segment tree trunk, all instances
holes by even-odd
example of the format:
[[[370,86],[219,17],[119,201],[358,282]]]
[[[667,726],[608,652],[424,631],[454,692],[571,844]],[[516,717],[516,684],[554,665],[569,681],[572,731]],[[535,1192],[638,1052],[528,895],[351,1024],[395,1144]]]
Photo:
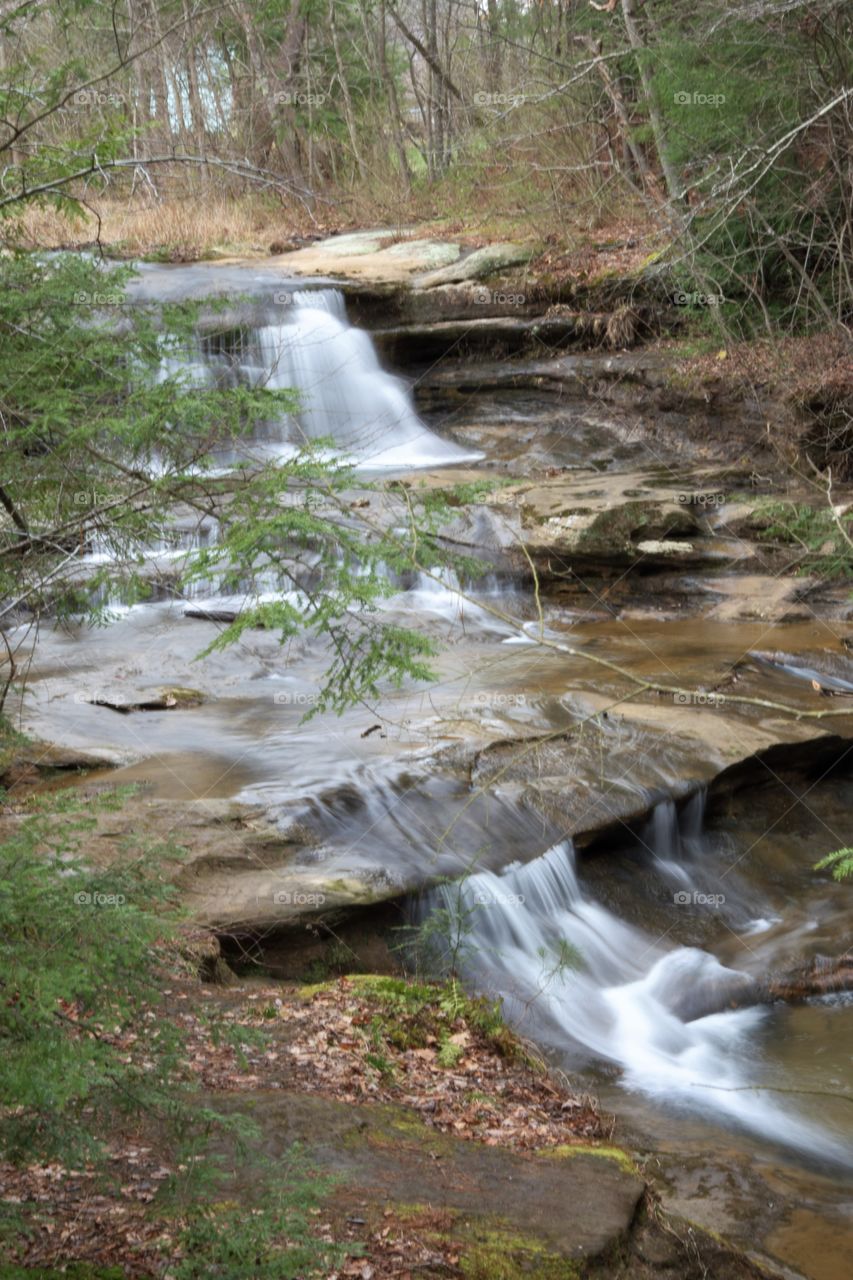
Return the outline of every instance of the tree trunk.
[[[605,61],[598,61],[595,68],[610,102],[618,124],[621,147],[639,179],[642,187],[647,188],[650,175],[644,154],[631,137],[630,121],[627,108],[618,85],[614,80]],[[601,53],[601,43],[588,36],[577,36],[576,40],[588,50],[593,58],[598,58]]]
[[[342,59],[335,12],[335,6],[333,2],[330,6],[330,28],[333,47],[344,106],[344,113],[354,158],[360,178],[363,182],[366,177],[366,168],[360,148],[351,96],[348,81],[346,68]]]
[[[853,953],[848,952],[835,958],[818,957],[809,964],[784,974],[767,976],[759,979],[732,971],[726,971],[725,977],[718,985],[686,990],[673,1010],[687,1022],[719,1012],[778,1002],[799,1003],[814,997],[853,989]]]
[[[379,17],[379,27],[377,36],[380,77],[386,92],[391,110],[391,128],[401,176],[405,184],[405,194],[410,195],[412,178],[404,141],[400,108],[395,79],[388,66],[387,59],[387,20],[385,0],[380,0]]]
[[[182,0],[185,29],[185,62],[187,73],[187,86],[192,130],[199,153],[203,155],[205,150],[206,123],[198,77],[196,38],[187,0]]]
[[[635,0],[622,0],[622,13],[628,39],[635,56],[659,163],[664,179],[669,199],[674,209],[684,204],[683,186],[674,167],[669,159],[663,119],[658,108],[655,90],[649,71],[647,57],[648,47],[641,33],[636,16]]]

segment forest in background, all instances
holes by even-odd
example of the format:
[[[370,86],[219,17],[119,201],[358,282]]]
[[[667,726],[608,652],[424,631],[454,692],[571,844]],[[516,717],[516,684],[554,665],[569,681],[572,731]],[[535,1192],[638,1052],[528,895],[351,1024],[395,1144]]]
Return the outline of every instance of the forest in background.
[[[26,0],[5,6],[0,25],[2,209],[7,243],[76,244],[98,236],[130,252],[156,243],[165,256],[199,256],[217,240],[248,243],[353,226],[438,221],[452,231],[516,233],[562,249],[601,229],[625,237],[641,228],[646,274],[721,309],[744,334],[829,328],[849,336],[853,291],[853,52],[850,7],[841,0],[645,0],[526,2],[522,0],[225,0],[79,0],[65,4]],[[67,219],[82,208],[89,212],[85,235]]]
[[[0,1182],[0,1280],[31,1274],[89,1280],[148,1275],[184,1280],[283,1280],[323,1272],[383,1280],[407,1274],[545,1275],[540,1242],[495,1236],[488,1249],[435,1225],[380,1206],[378,1221],[327,1210],[331,1185],[285,1128],[273,1163],[261,1151],[267,1131],[240,1102],[280,1084],[350,1108],[353,1061],[360,1096],[413,1108],[376,1146],[420,1142],[431,1167],[435,1135],[456,1131],[525,1152],[609,1139],[613,1127],[510,1032],[490,1000],[467,1000],[456,978],[428,985],[385,976],[327,986],[352,966],[336,934],[317,956],[319,987],[255,985],[243,1003],[215,934],[188,926],[176,884],[193,830],[183,813],[163,836],[129,787],[88,792],[59,783],[93,763],[31,740],[21,731],[38,629],[106,620],[114,603],[148,599],[152,584],[141,570],[153,547],[170,546],[178,509],[220,522],[219,541],[192,554],[194,584],[245,590],[275,563],[310,600],[258,599],[204,650],[217,655],[251,628],[288,642],[318,635],[333,658],[312,708],[340,711],[431,675],[434,648],[426,632],[385,621],[375,606],[407,575],[474,570],[436,537],[460,504],[478,505],[494,480],[421,493],[409,525],[373,526],[349,471],[312,446],[233,481],[206,476],[203,463],[222,437],[238,442],[294,403],[288,391],[192,384],[185,368],[158,376],[196,329],[193,305],[126,309],[117,325],[97,254],[31,252],[63,245],[176,261],[250,251],[277,252],[333,230],[378,225],[479,241],[498,236],[535,242],[534,279],[590,243],[636,245],[634,273],[615,282],[744,338],[771,336],[790,390],[799,389],[788,353],[797,344],[820,387],[812,444],[815,502],[778,502],[758,532],[796,549],[784,572],[851,578],[850,506],[838,506],[833,478],[850,479],[853,450],[847,392],[826,392],[829,361],[849,339],[853,303],[853,89],[850,5],[840,0],[623,0],[520,3],[515,0],[227,0],[0,0],[0,456],[0,822]],[[673,1266],[683,1278],[756,1276],[753,1265],[690,1229]],[[811,680],[812,709],[727,691],[719,699],[818,720],[845,715],[838,688]],[[579,955],[563,940],[540,954],[545,983],[573,968]],[[590,660],[653,694],[694,700],[690,689],[650,683],[592,652]],[[186,717],[207,695],[170,683],[158,703]],[[435,913],[432,938],[455,927],[456,954],[469,943],[470,916]],[[840,880],[852,874],[851,850],[812,854]],[[733,436],[732,463],[753,483],[753,452]],[[92,857],[101,824],[119,830],[108,856]],[[76,689],[74,704],[131,714]],[[636,1176],[619,1149],[595,1147],[614,1159],[624,1178]],[[68,576],[87,555],[100,558],[90,577]],[[553,647],[535,582],[542,645]],[[597,711],[579,721],[578,736],[600,729]],[[239,845],[252,825],[239,816],[230,834]],[[110,285],[123,291],[133,268],[120,267]],[[622,1275],[649,1275],[630,1253]],[[735,416],[764,437],[739,401]],[[705,390],[698,377],[684,384],[697,400]],[[304,552],[315,576],[299,577]]]

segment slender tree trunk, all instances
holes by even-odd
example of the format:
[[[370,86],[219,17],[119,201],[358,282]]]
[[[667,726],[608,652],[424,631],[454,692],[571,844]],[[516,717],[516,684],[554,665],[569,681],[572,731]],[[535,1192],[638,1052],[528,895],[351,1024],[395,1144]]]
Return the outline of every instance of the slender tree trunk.
[[[501,52],[499,40],[499,34],[500,20],[497,0],[488,0],[487,9],[488,18],[487,27],[486,72],[486,84],[489,92],[497,92],[500,86],[501,66]]]
[[[659,163],[664,179],[669,199],[675,209],[684,204],[683,184],[669,158],[664,123],[658,107],[654,84],[650,75],[647,55],[648,47],[639,28],[636,12],[636,0],[622,0],[622,13],[628,39],[635,56]]]
[[[203,156],[205,149],[206,127],[205,114],[200,89],[198,75],[196,36],[187,0],[182,0],[185,26],[185,62],[187,73],[187,85],[192,131],[199,151]]]
[[[366,168],[360,147],[352,101],[348,81],[347,70],[342,58],[335,12],[335,6],[333,2],[330,6],[330,29],[344,108],[344,113],[353,154],[360,178],[363,182],[366,177]]]
[[[647,162],[641,148],[637,146],[631,135],[631,126],[627,108],[619,86],[614,80],[606,63],[600,60],[595,68],[610,102],[617,121],[623,153],[629,160],[644,187],[648,187],[650,175]],[[593,58],[598,58],[601,53],[601,43],[588,36],[577,36],[576,40],[588,50]]]
[[[148,73],[150,77],[153,112],[159,134],[166,145],[172,146],[174,142],[169,99],[169,86],[165,69],[162,47],[158,45],[144,55],[148,66]],[[144,13],[144,29],[146,43],[151,44],[160,36],[160,30],[155,0],[145,0]]]
[[[401,176],[405,184],[406,195],[410,194],[412,178],[403,136],[400,107],[395,78],[388,67],[387,56],[387,17],[385,0],[380,0],[379,15],[379,24],[377,38],[379,69],[382,83],[385,88],[391,110],[390,114],[392,135],[397,156]]]

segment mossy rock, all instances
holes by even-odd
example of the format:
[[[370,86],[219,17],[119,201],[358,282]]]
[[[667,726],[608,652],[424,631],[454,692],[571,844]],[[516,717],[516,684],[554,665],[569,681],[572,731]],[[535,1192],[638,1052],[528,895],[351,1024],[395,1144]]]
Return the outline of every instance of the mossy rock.
[[[632,1175],[641,1176],[640,1172],[634,1160],[621,1148],[613,1146],[599,1146],[587,1144],[562,1144],[557,1146],[541,1149],[536,1153],[543,1158],[557,1160],[570,1159],[580,1156],[595,1156],[600,1158],[614,1161],[622,1171]]]
[[[536,253],[536,246],[507,242],[483,246],[453,264],[430,272],[419,280],[420,286],[426,288],[488,278],[499,272],[526,265]]]
[[[490,1232],[483,1240],[472,1242],[460,1257],[460,1267],[467,1280],[579,1280],[581,1273],[578,1265],[561,1254],[549,1253],[534,1241],[497,1232]]]
[[[154,711],[187,708],[201,705],[205,700],[205,695],[198,690],[177,686],[168,686],[138,697],[130,695],[122,689],[106,689],[89,700],[91,705],[102,706],[123,714],[142,711]]]
[[[534,1237],[520,1233],[504,1220],[495,1218],[471,1220],[451,1211],[452,1220],[447,1230],[424,1229],[418,1221],[433,1214],[432,1207],[416,1205],[395,1205],[395,1214],[425,1237],[443,1245],[451,1241],[460,1246],[459,1269],[466,1280],[577,1280],[581,1275],[580,1264],[551,1249]]]
[[[657,503],[636,499],[599,513],[589,527],[581,533],[578,539],[578,550],[599,552],[629,547],[640,536],[647,538],[694,533],[696,528],[695,518],[683,509],[674,508],[668,512]]]
[[[205,700],[205,695],[198,690],[177,686],[170,686],[160,690],[158,696],[162,701],[164,706],[168,708],[176,707],[181,708],[201,705]]]
[[[554,538],[555,543],[565,544],[578,553],[597,556],[631,553],[639,541],[682,537],[697,533],[697,517],[685,507],[647,499],[634,498],[599,510],[580,504],[547,514],[536,512],[532,503],[525,508],[526,517],[537,521],[541,530]]]

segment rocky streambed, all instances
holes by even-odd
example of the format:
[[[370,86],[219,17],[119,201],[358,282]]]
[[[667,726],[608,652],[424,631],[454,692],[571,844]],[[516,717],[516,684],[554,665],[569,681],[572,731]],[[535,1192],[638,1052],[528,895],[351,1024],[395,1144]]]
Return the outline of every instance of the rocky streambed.
[[[83,787],[139,784],[123,811],[99,816],[90,856],[108,863],[131,831],[174,836],[188,850],[179,881],[192,920],[217,935],[231,964],[247,958],[281,977],[400,967],[396,928],[466,902],[466,983],[501,1000],[514,1025],[615,1110],[635,1150],[656,1150],[654,1177],[668,1204],[796,1275],[835,1280],[845,1272],[843,1240],[849,1011],[843,992],[735,1011],[732,982],[763,981],[845,951],[845,889],[812,868],[820,856],[848,843],[853,677],[849,591],[776,535],[772,505],[782,500],[820,507],[824,497],[778,463],[756,406],[711,403],[671,390],[661,358],[639,352],[562,350],[633,341],[639,329],[600,317],[511,313],[526,288],[519,253],[475,260],[408,239],[388,246],[376,237],[292,253],[258,271],[234,265],[146,270],[140,287],[148,298],[204,292],[213,278],[256,297],[234,323],[269,325],[272,294],[302,273],[321,294],[337,276],[350,310],[409,381],[416,419],[433,432],[427,451],[408,417],[388,483],[377,484],[369,455],[349,499],[353,519],[394,528],[429,490],[456,494],[440,533],[445,546],[482,567],[453,575],[428,563],[399,581],[381,607],[391,620],[426,631],[440,644],[435,682],[384,691],[378,703],[308,720],[329,655],[309,638],[283,652],[272,634],[254,630],[229,649],[198,659],[246,597],[185,591],[181,559],[217,532],[176,511],[183,538],[146,558],[156,597],[116,612],[108,628],[41,627],[19,715],[32,738],[53,744],[52,765],[84,767]],[[350,340],[337,302],[300,330],[330,343]],[[31,782],[41,748],[21,752],[12,784]],[[634,1218],[639,1191],[626,1173],[623,1231]],[[448,1153],[454,1185],[481,1178]],[[670,1274],[682,1261],[646,1258],[649,1274]],[[445,466],[430,467],[428,451],[446,446]],[[576,1195],[558,1178],[554,1203]],[[529,1168],[494,1176],[523,1183]],[[425,465],[407,470],[406,449]]]

